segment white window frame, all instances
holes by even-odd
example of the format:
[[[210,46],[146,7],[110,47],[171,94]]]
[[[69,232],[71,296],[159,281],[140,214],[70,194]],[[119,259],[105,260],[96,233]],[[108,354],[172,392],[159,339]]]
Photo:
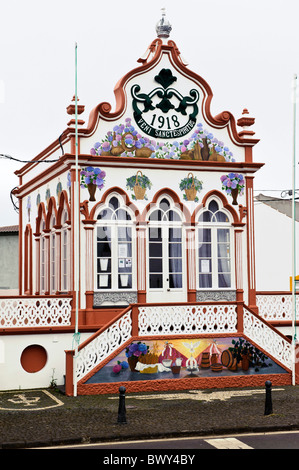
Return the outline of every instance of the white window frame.
[[[40,239],[40,292],[43,293],[46,291],[47,275],[46,271],[47,267],[46,257],[47,255],[46,239],[45,235],[43,231],[45,227],[45,223],[43,223],[42,234],[41,232]]]
[[[70,260],[69,253],[69,231],[68,226],[66,223],[68,216],[67,211],[64,212],[63,223],[61,233],[61,288],[62,292],[69,292],[69,261]]]
[[[57,244],[56,236],[56,232],[54,228],[56,221],[55,217],[53,216],[51,220],[51,230],[49,238],[49,258],[50,268],[49,273],[50,271],[49,288],[50,294],[56,294],[57,290],[57,286],[56,284],[57,280],[56,271],[56,242]]]
[[[97,220],[94,232],[95,232],[94,247],[95,245],[94,282],[94,292],[131,292],[137,290],[137,264],[136,229],[135,214],[125,203],[123,197],[117,193],[110,194],[105,203],[100,206],[97,211],[96,218],[104,209],[112,210],[112,217],[109,219]],[[98,244],[97,235],[99,227],[111,227],[111,241],[110,250],[111,256],[107,258],[111,260],[111,269],[106,271],[98,269],[98,264],[102,258],[98,257]],[[118,238],[118,228],[131,228],[131,242],[125,241],[121,243]],[[127,211],[132,220],[113,219],[119,210],[123,210]],[[132,282],[130,288],[125,285],[119,285],[119,281],[121,282],[127,279],[119,277],[121,274],[125,275],[127,274],[132,275]],[[127,254],[120,252],[120,245],[127,245],[127,243],[131,243],[131,257]],[[120,263],[131,263],[131,273],[120,272],[121,268]],[[118,200],[119,206],[116,210],[111,209],[109,203],[114,196]],[[111,274],[111,282],[110,287],[105,285],[105,281],[108,279]],[[102,275],[102,288],[99,287],[100,279]]]
[[[220,199],[216,197],[211,197],[207,202],[206,207],[201,210],[198,214],[196,220],[196,289],[199,291],[207,291],[205,290],[213,291],[217,290],[222,291],[229,291],[235,289],[235,261],[234,238],[234,230],[232,226],[232,217],[229,211],[224,208]],[[199,277],[201,272],[199,264],[201,260],[199,256],[199,229],[211,229],[211,264],[212,286],[209,287],[205,286],[200,286]],[[230,277],[231,281],[230,286],[224,287],[219,285],[219,275],[221,272],[218,268],[218,245],[217,234],[219,229],[224,229],[228,230],[229,236],[229,247],[230,255],[228,258],[230,262]],[[218,205],[218,211],[223,213],[228,217],[228,222],[212,221],[207,222],[199,221],[200,216],[206,211],[208,210],[209,204],[214,200]]]

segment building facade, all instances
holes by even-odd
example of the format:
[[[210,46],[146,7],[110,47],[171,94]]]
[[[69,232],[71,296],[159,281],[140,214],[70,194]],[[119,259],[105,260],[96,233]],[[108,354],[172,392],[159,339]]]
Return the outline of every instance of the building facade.
[[[19,232],[19,296],[2,302],[2,377],[6,377],[0,388],[26,388],[48,385],[52,379],[61,384],[65,375],[66,394],[106,393],[117,391],[121,381],[131,390],[158,390],[263,384],[267,375],[275,383],[290,383],[292,369],[291,342],[259,316],[256,287],[254,207],[253,188],[255,174],[263,164],[254,162],[253,150],[258,141],[251,130],[254,120],[245,109],[237,121],[227,110],[214,117],[211,113],[212,90],[204,79],[187,68],[176,44],[169,37],[171,28],[164,16],[157,26],[157,37],[138,61],[138,67],[126,74],[115,87],[116,107],[113,111],[109,103],[100,103],[91,111],[87,125],[82,118],[84,108],[75,96],[67,111],[70,116],[67,128],[57,140],[17,172],[20,187],[13,194],[19,198],[20,215]],[[241,367],[242,358],[247,355],[248,367]],[[39,161],[49,161],[48,165],[40,166]]]

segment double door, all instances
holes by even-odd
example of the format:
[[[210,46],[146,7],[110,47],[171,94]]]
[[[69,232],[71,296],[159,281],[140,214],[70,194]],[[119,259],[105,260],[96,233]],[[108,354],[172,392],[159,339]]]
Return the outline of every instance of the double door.
[[[161,225],[154,226],[148,226],[147,249],[147,302],[184,302],[187,300],[186,275],[186,266],[185,243],[183,230],[182,226]]]

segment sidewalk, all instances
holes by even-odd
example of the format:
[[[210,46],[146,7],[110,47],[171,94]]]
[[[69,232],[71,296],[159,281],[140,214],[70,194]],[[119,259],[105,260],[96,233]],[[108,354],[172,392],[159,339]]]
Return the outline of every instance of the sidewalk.
[[[101,441],[139,439],[200,435],[215,435],[245,432],[260,432],[299,429],[299,386],[271,387],[272,414],[265,415],[266,388],[195,390],[176,392],[125,394],[125,424],[118,423],[119,395],[110,395],[67,397],[57,390],[43,390],[0,392],[0,449],[16,449],[67,444],[74,444]]]

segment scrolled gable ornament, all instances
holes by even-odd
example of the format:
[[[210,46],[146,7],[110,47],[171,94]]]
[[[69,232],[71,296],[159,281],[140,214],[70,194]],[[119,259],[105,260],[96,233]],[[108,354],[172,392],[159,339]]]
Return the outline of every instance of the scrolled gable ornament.
[[[135,121],[138,127],[145,133],[150,136],[155,138],[166,139],[179,138],[184,136],[192,130],[196,123],[196,118],[198,114],[198,107],[199,93],[196,89],[191,89],[188,96],[183,96],[177,89],[172,86],[177,80],[170,69],[163,68],[153,79],[161,86],[156,87],[148,93],[142,92],[140,85],[136,84],[131,87],[132,103]]]

